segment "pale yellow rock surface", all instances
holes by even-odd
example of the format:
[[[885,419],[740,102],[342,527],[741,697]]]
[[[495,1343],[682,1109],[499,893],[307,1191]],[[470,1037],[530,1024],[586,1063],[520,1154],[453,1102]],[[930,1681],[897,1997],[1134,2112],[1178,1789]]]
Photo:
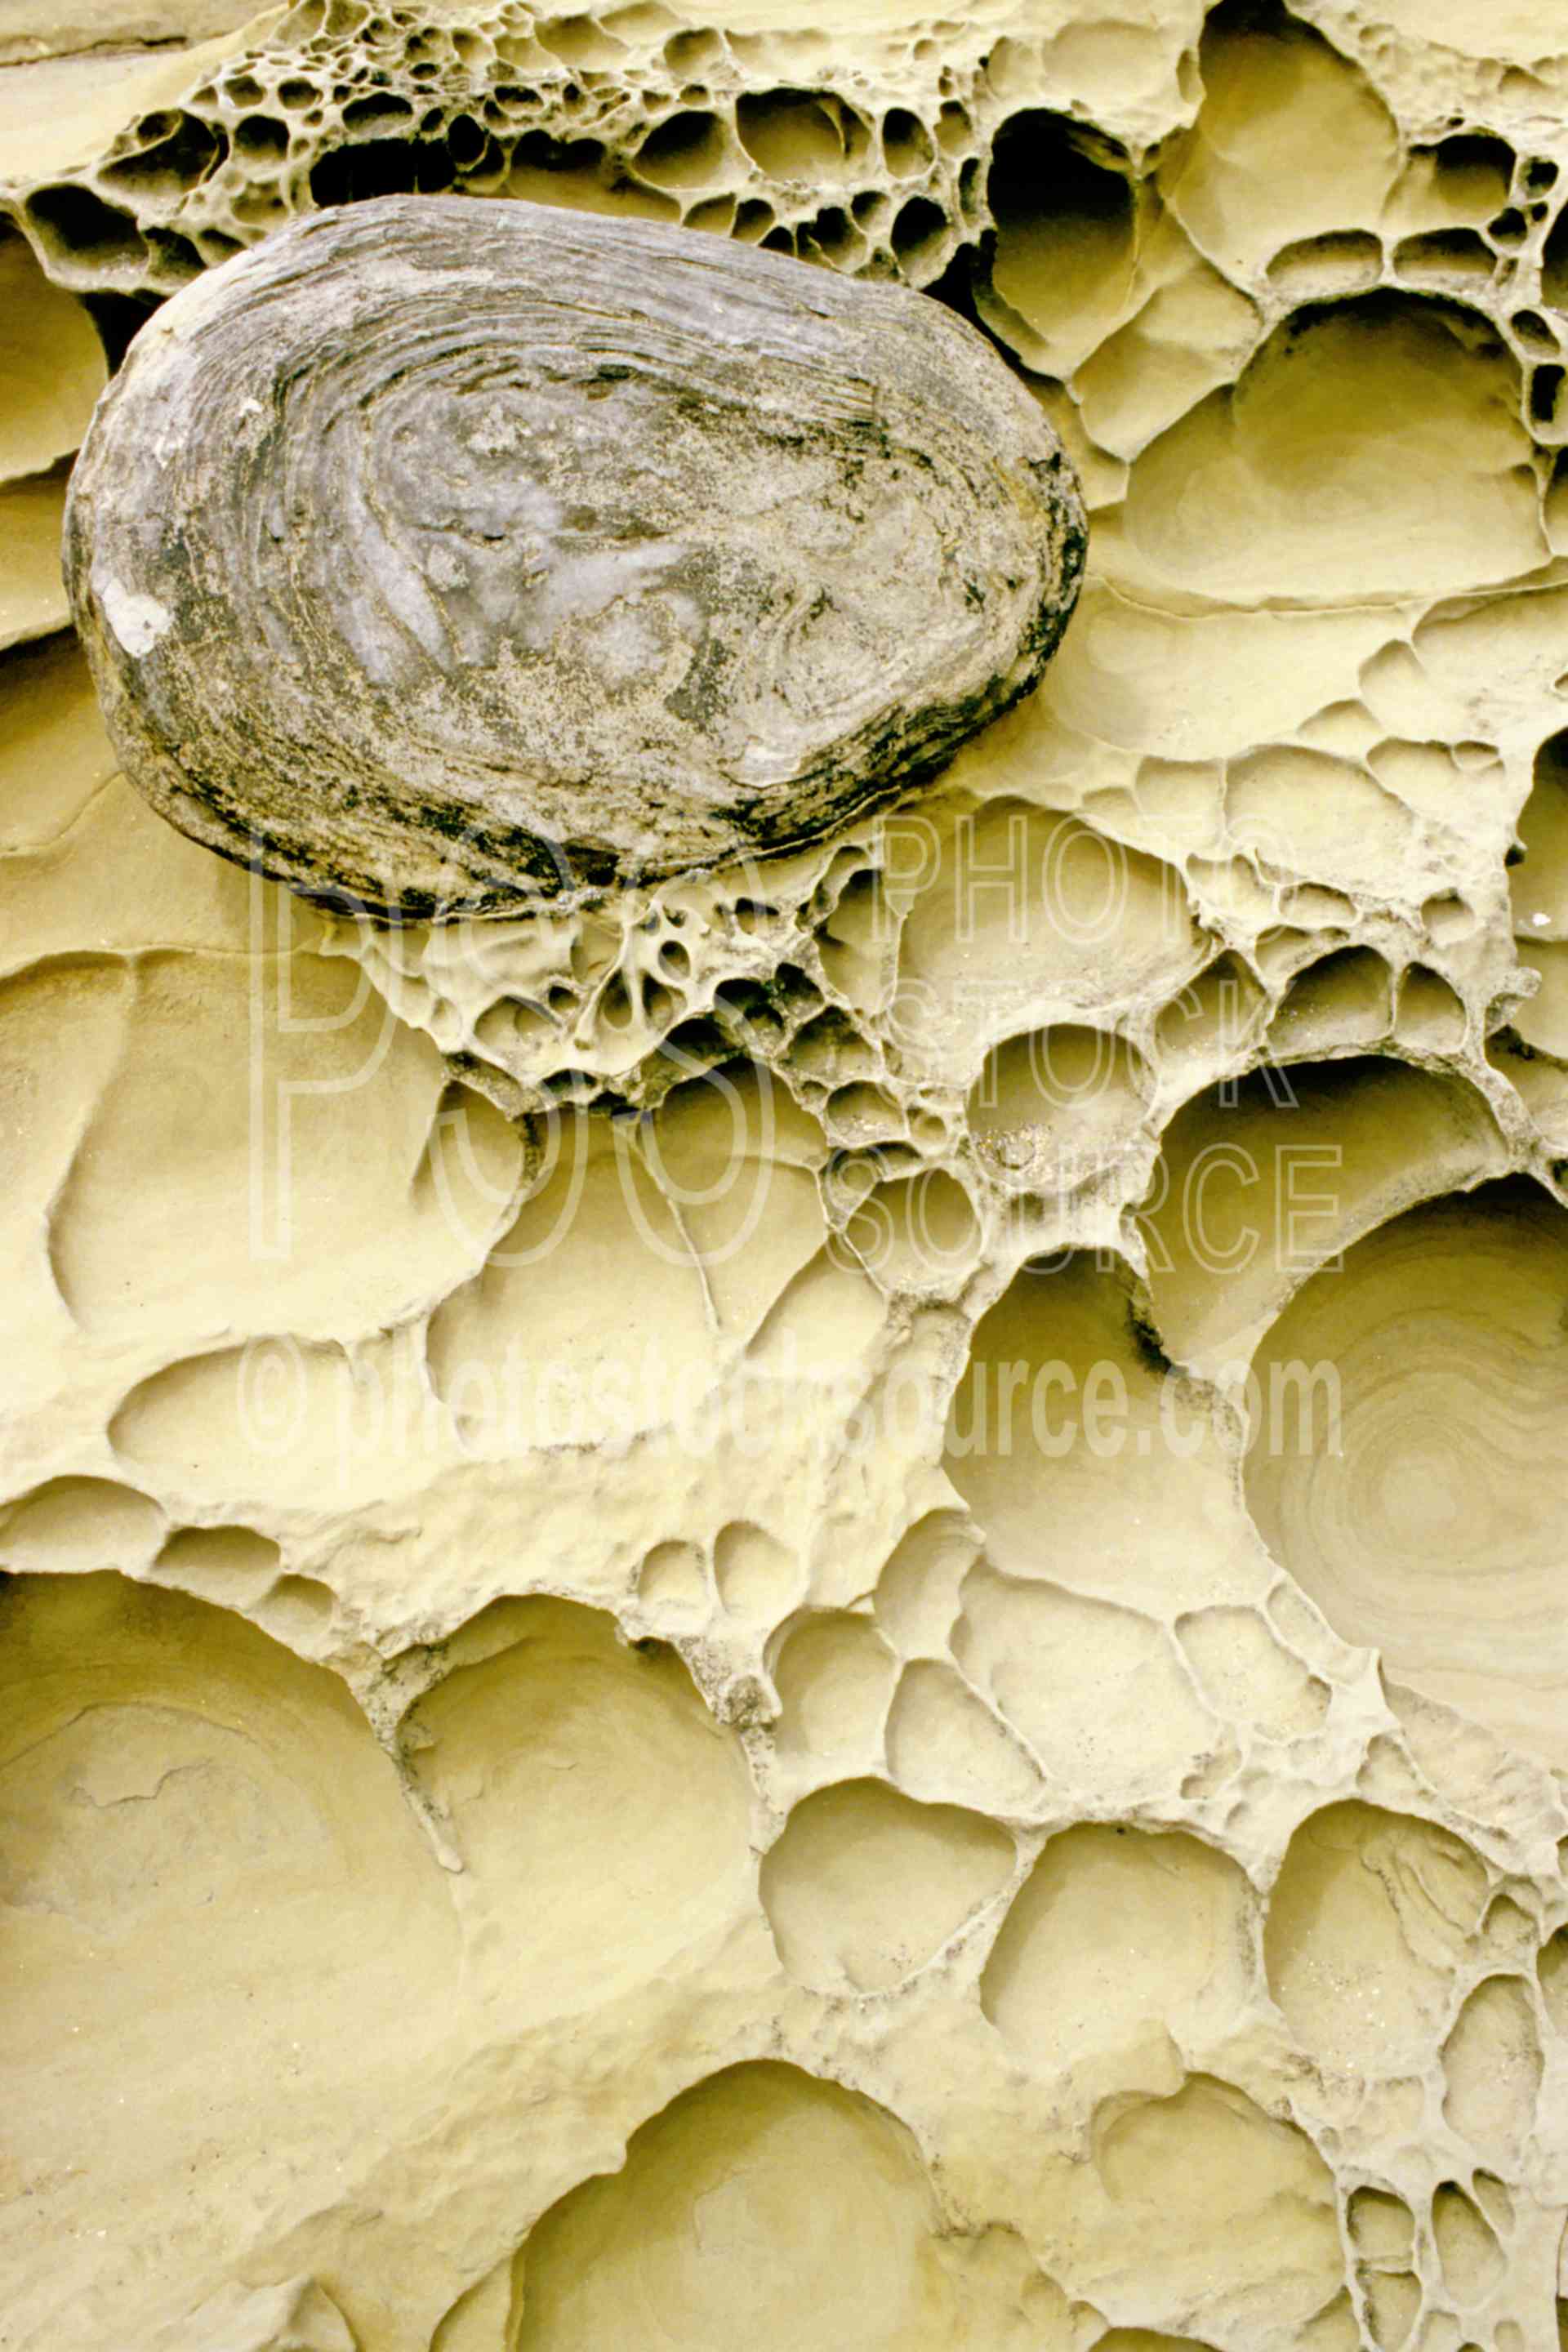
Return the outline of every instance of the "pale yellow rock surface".
[[[635,0],[597,12],[319,2],[245,23],[226,6],[27,3],[0,43],[0,1213],[7,1275],[0,1397],[0,2321],[2,2352],[1557,2352],[1568,2328],[1568,1646],[1561,1593],[1568,1380],[1568,16],[1552,0],[979,0],[940,20],[916,0]],[[164,295],[314,205],[436,189],[686,224],[924,289],[990,334],[1070,451],[1091,517],[1089,580],[1045,683],[918,794],[792,856],[613,892],[574,911],[395,928],[316,910],[163,825],[117,772],[59,588],[58,534],[71,453],[128,336]]]

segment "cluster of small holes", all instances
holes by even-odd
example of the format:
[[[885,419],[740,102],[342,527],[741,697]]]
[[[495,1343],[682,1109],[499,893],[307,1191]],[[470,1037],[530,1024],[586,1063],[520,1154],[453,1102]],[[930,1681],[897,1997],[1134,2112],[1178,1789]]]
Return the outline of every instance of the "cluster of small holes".
[[[18,216],[53,277],[82,292],[163,296],[300,212],[387,194],[418,192],[521,196],[683,223],[849,271],[930,284],[984,227],[984,136],[972,102],[979,68],[934,53],[890,59],[889,88],[826,86],[817,43],[805,34],[755,37],[687,30],[659,7],[551,18],[512,5],[469,26],[430,25],[415,13],[307,0],[262,50],[236,60],[173,111],[148,115],[128,127],[97,165],[15,194]]]
[[[1441,226],[1384,238],[1363,228],[1326,233],[1282,246],[1267,265],[1265,290],[1284,303],[1367,293],[1381,284],[1476,307],[1491,317],[1522,365],[1528,420],[1538,439],[1551,445],[1563,436],[1557,428],[1561,339],[1555,314],[1568,303],[1568,209],[1556,210],[1560,166],[1548,156],[1516,157],[1512,147],[1493,133],[1454,134],[1414,154],[1432,166],[1453,215],[1469,214]]]
[[[893,34],[850,63],[810,30],[738,34],[683,24],[656,4],[551,17],[510,0],[473,23],[434,23],[410,6],[376,13],[358,0],[306,0],[258,52],[237,58],[179,103],[138,118],[94,167],[12,197],[52,275],[139,320],[149,303],[295,214],[403,189],[517,195],[676,221],[852,272],[901,277],[976,312],[1005,345],[1010,324],[985,293],[1010,246],[1063,229],[1150,234],[1164,185],[1156,168],[1075,112],[1058,110],[1049,44],[1018,36]],[[400,973],[400,1001],[463,1069],[503,1071],[525,1102],[647,1108],[681,1080],[742,1056],[772,1066],[824,1126],[845,1198],[963,1148],[965,1084],[922,1088],[919,1072],[901,1068],[889,1000],[897,961],[875,856],[853,840],[771,902],[741,895],[687,918],[671,898],[635,925],[584,926],[555,969],[521,979],[469,1017],[443,1002],[439,973]],[[1568,390],[1557,307],[1568,299],[1568,214],[1559,164],[1483,129],[1430,134],[1408,157],[1440,192],[1443,226],[1348,227],[1287,243],[1255,272],[1259,329],[1326,299],[1426,298],[1494,324],[1520,359],[1525,419],[1548,459],[1568,440]],[[1189,904],[1222,944],[1243,948],[1280,1048],[1315,1020],[1323,988],[1291,990],[1300,976],[1349,954],[1374,919],[1396,981],[1417,947],[1412,917],[1252,866],[1277,919],[1248,942],[1226,928],[1223,904],[1236,861],[1184,858]],[[1396,985],[1397,1050],[1445,1057],[1461,1052],[1466,1014],[1440,971]],[[1180,1049],[1160,1078],[1166,1100],[1189,1076]],[[1132,1047],[1155,1053],[1155,1014]],[[1239,1067],[1259,1039],[1237,1040]],[[964,1163],[978,1193],[991,1180]]]
[[[821,1115],[851,1070],[889,1075],[874,1014],[885,992],[897,929],[883,904],[877,857],[863,841],[826,852],[773,901],[718,887],[657,894],[639,910],[566,919],[553,927],[544,971],[495,989],[468,1025],[444,995],[441,970],[389,954],[385,979],[405,1015],[422,1020],[459,1066],[503,1071],[521,1090],[521,1103],[651,1108],[675,1085],[740,1057],[777,1066],[796,1097]],[[541,939],[527,924],[524,954],[532,966]],[[487,970],[504,963],[504,950],[490,948]]]
[[[376,12],[359,0],[304,0],[260,50],[236,58],[183,101],[131,123],[96,165],[10,193],[9,203],[53,278],[96,299],[153,301],[302,211],[395,192],[511,195],[682,223],[849,273],[899,278],[969,308],[972,282],[995,331],[983,295],[996,244],[1052,218],[1100,223],[1131,210],[1136,173],[1130,154],[1080,119],[1018,100],[1052,86],[1047,47],[1021,37],[937,40],[927,31],[886,38],[879,66],[836,67],[824,38],[805,29],[744,34],[692,28],[656,4],[552,17],[510,0],[473,24],[432,24],[410,7]],[[1412,150],[1442,193],[1447,225],[1381,237],[1358,227],[1285,244],[1256,288],[1268,311],[1387,285],[1485,310],[1521,362],[1526,423],[1548,449],[1568,439],[1557,312],[1568,307],[1568,214],[1554,158],[1516,152],[1493,131],[1458,131]],[[139,311],[100,320],[113,349],[141,322]]]

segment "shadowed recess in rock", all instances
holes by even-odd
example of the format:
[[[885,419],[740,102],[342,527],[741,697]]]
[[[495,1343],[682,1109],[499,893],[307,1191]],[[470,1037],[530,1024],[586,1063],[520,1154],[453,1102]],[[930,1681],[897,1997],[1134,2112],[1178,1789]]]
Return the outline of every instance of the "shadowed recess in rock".
[[[1048,1842],[1011,1908],[986,1965],[980,1992],[984,2011],[1027,2065],[1051,2074],[1115,2057],[1121,2067],[1144,2044],[1143,2063],[1160,2068],[1169,2035],[1185,2042],[1220,2028],[1246,2005],[1251,1895],[1244,1875],[1228,1858],[1181,1833],[1146,1834],[1123,1824],[1092,1824],[1067,1831]]]
[[[519,2352],[565,2352],[566,2346],[626,2341],[650,2325],[707,2352],[719,2352],[761,2326],[782,2352],[835,2352],[850,2341],[870,2352],[937,2352],[956,2343],[985,2344],[999,2352],[1065,2352],[1069,2340],[1060,2299],[1015,2241],[973,2250],[943,2221],[914,2140],[885,2110],[853,2091],[782,2063],[760,2063],[731,2067],[687,2091],[631,2137],[623,2170],[589,2181],[555,2204],[535,2227],[515,2264],[513,2310]]]
[[[747,1781],[739,1748],[707,1715],[680,1662],[669,1652],[644,1658],[617,1644],[607,1619],[578,1606],[545,1600],[500,1603],[469,1622],[447,1652],[450,1672],[414,1710],[404,1730],[415,1774],[449,1829],[466,1868],[456,1892],[478,1969],[506,1982],[521,2014],[556,2013],[603,2000],[669,1963],[735,1914],[747,1889]],[[581,1856],[592,1853],[594,1871],[580,1873]]]
[[[137,2294],[144,2299],[240,2252],[256,2206],[297,2192],[326,2199],[384,2098],[416,2095],[446,2025],[426,1994],[456,1966],[459,1943],[447,1885],[365,1722],[336,1677],[303,1663],[241,1618],[185,1595],[94,1573],[8,1579],[1,1599],[6,1731],[0,1760],[0,1934],[13,1990],[0,2059],[15,2110],[31,2115],[15,2159],[48,2194],[62,2228],[98,2229],[110,2201],[144,2245]],[[168,2239],[153,2218],[177,2198],[193,2234]],[[91,2327],[102,2254],[79,2277]],[[22,2301],[14,2221],[3,2256]]]
[[[840,1782],[800,1801],[763,1864],[761,1893],[782,1958],[794,1975],[822,1989],[861,1992],[887,1990],[926,1964],[1005,1883],[1015,1864],[1014,1844],[1004,1830],[984,1816],[952,1805],[919,1803],[876,1780]]]
[[[1486,1881],[1479,1859],[1460,1839],[1430,1822],[1351,1801],[1311,1814],[1295,1832],[1268,1901],[1264,1951],[1270,1991],[1300,2042],[1319,2066],[1382,2075],[1419,2070],[1453,2000],[1458,1969],[1481,1912]]]
[[[1560,1764],[1568,1762],[1563,1706],[1568,1660],[1559,1632],[1556,1465],[1568,1409],[1568,1215],[1536,1184],[1513,1178],[1411,1210],[1377,1228],[1303,1287],[1269,1330],[1254,1361],[1282,1375],[1265,1381],[1281,1410],[1256,1428],[1247,1466],[1247,1501],[1264,1539],[1345,1638],[1377,1645],[1395,1673]]]

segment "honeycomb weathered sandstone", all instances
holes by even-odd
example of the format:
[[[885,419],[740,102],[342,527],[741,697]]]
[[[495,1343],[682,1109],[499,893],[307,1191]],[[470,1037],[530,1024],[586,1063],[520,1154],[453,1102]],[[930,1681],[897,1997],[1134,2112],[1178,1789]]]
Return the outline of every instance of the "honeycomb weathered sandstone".
[[[331,2],[243,22],[227,0],[19,0],[0,34],[0,877],[8,1331],[0,1442],[1,2345],[6,2352],[1556,2352],[1568,2326],[1568,1649],[1557,1582],[1568,1389],[1568,28],[1556,0],[980,0],[940,19],[902,0],[638,0],[598,14]],[[166,295],[302,214],[384,194],[527,200],[704,230],[922,292],[987,335],[1072,456],[1090,515],[1084,593],[1044,682],[919,789],[786,851],[625,882],[547,911],[395,923],[310,904],[164,825],[117,768],[58,574],[70,457],[133,332]]]

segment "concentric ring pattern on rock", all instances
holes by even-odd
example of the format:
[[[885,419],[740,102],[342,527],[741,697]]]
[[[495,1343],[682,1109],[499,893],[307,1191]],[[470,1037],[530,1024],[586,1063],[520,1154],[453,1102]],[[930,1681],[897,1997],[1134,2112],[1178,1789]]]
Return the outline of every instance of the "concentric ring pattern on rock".
[[[1568,1654],[1559,1603],[1568,1271],[1568,41],[1558,0],[978,0],[938,20],[910,0],[368,8],[342,0],[239,24],[233,0],[11,0],[0,51],[0,1213],[9,1278],[0,1371],[0,2330],[8,2352],[1558,2352],[1568,2323]],[[394,194],[552,205],[814,262],[813,289],[895,279],[982,331],[1070,452],[1091,527],[1082,596],[1042,681],[914,793],[800,845],[512,916],[387,923],[309,902],[163,824],[121,771],[57,570],[72,448],[154,305],[281,228]]]
[[[1083,562],[1084,520],[1070,467],[1044,417],[973,330],[905,291],[806,273],[798,263],[682,232],[514,204],[392,197],[307,220],[177,296],[137,341],[88,434],[66,509],[67,582],[119,756],[154,806],[195,837],[316,895],[421,918],[507,907],[795,846],[933,771],[1036,683],[1070,612]]]

